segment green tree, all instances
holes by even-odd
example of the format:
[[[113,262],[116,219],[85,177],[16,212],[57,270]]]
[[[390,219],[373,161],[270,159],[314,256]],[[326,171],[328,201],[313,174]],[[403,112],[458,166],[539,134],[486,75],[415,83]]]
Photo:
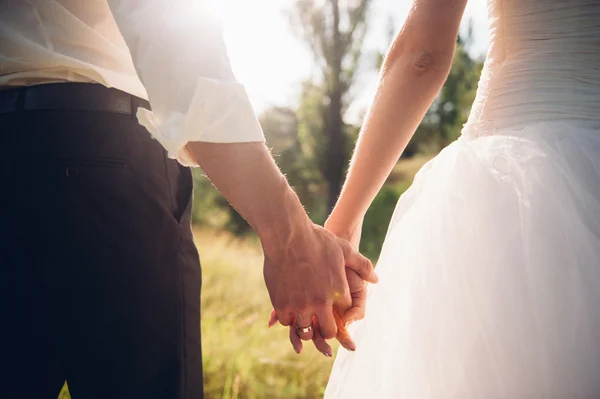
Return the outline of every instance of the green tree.
[[[318,87],[322,87],[322,104],[318,109],[310,111],[316,114],[312,122],[317,126],[306,134],[323,136],[324,142],[319,139],[307,139],[307,143],[322,144],[323,151],[318,151],[316,147],[312,150],[316,156],[315,160],[327,184],[327,209],[331,210],[340,193],[342,181],[349,155],[346,151],[347,127],[344,123],[343,116],[350,102],[349,93],[355,79],[363,51],[363,44],[367,28],[367,13],[372,0],[358,0],[350,2],[337,0],[294,0],[291,11],[292,23],[300,37],[306,42],[312,53],[320,74]]]
[[[272,149],[272,153],[278,165],[297,194],[308,212],[316,222],[321,222],[322,209],[323,183],[318,167],[314,163],[314,151],[321,149],[320,144],[310,142],[310,136],[306,138],[306,132],[314,128],[306,124],[315,119],[310,117],[311,110],[320,109],[312,102],[316,97],[308,86],[302,96],[300,107],[296,110],[273,107],[265,111],[260,117],[261,122],[267,141]],[[281,145],[281,141],[285,141],[285,145]],[[280,139],[285,136],[285,140]]]
[[[482,61],[471,58],[467,48],[472,41],[471,33],[464,38],[459,36],[457,40],[457,44],[452,67],[448,78],[436,102],[436,110],[439,117],[440,134],[442,138],[443,145],[446,145],[459,137],[463,125],[466,121],[476,94],[477,85],[483,65]]]

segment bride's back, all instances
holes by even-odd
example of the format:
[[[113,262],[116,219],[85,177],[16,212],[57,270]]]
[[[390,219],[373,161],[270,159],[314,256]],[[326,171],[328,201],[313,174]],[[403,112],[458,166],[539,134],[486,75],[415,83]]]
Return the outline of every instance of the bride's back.
[[[490,48],[469,122],[468,127],[477,125],[479,134],[502,128],[518,128],[537,122],[560,120],[570,120],[600,126],[600,0],[488,0],[488,9],[490,28]]]

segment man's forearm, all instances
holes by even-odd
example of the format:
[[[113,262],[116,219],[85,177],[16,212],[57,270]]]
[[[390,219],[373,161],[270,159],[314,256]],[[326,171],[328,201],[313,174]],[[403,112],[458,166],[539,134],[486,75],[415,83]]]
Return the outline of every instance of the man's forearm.
[[[218,143],[194,142],[188,144],[187,149],[191,156],[196,159],[208,177],[222,194],[249,224],[260,237],[267,255],[277,252],[277,249],[285,248],[306,229],[310,229],[311,223],[298,198],[289,185],[272,158],[265,144],[261,143]]]

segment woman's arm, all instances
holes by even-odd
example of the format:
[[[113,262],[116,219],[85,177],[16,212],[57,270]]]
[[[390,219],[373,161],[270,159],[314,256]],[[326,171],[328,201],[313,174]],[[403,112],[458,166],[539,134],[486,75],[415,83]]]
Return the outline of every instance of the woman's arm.
[[[341,195],[326,225],[332,232],[357,243],[357,237],[366,211],[387,178],[446,79],[450,70],[460,23],[467,0],[415,0],[405,23],[388,52],[381,71],[378,90],[359,137],[346,182]]]

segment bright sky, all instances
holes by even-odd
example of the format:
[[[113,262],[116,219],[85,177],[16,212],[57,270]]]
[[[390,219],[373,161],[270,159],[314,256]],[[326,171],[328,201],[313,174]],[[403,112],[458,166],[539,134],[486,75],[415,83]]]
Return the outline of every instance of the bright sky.
[[[301,82],[315,73],[311,56],[304,43],[293,34],[283,11],[285,7],[289,7],[289,0],[215,0],[225,27],[225,37],[234,71],[238,79],[245,84],[252,102],[258,113],[270,105],[293,105],[297,103]],[[374,5],[371,10],[372,23],[366,43],[366,48],[371,50],[384,49],[388,46],[387,30],[389,16],[394,15],[396,27],[400,26],[408,12],[411,0],[374,0]],[[471,50],[474,55],[484,54],[488,43],[486,0],[471,0],[467,7],[463,24],[464,29],[469,18],[473,20],[475,42]],[[368,106],[375,90],[376,80],[376,71],[360,74],[355,91],[356,100],[352,112],[358,113]]]

